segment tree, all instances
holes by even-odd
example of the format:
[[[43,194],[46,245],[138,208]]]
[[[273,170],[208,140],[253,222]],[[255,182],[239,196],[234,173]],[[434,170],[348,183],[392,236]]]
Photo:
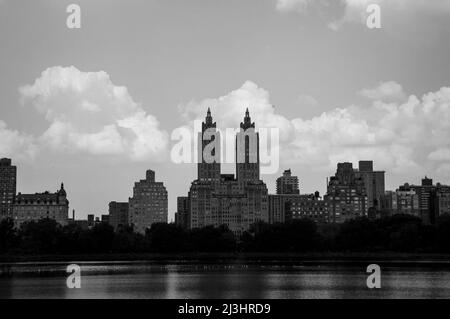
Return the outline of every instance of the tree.
[[[205,227],[200,229],[194,229],[190,231],[189,242],[193,250],[201,252],[230,252],[235,251],[236,247],[236,240],[234,234],[229,230],[227,226],[224,225],[217,228],[210,226]]]
[[[154,223],[151,227],[146,233],[146,237],[149,241],[151,251],[162,253],[167,253],[180,252],[185,251],[186,247],[186,241],[187,237],[186,234],[182,228],[174,224],[158,223]]]
[[[439,251],[440,252],[450,253],[450,215],[446,214],[447,215],[440,216],[437,220],[436,241],[436,247]]]
[[[18,238],[16,229],[14,227],[14,223],[13,219],[9,218],[7,218],[0,221],[0,253],[7,253],[12,251],[16,246],[18,242]]]
[[[54,219],[42,219],[38,221],[32,221],[23,223],[19,231],[19,235],[21,239],[21,248],[23,252],[34,254],[52,254],[61,252],[61,240],[62,228]]]

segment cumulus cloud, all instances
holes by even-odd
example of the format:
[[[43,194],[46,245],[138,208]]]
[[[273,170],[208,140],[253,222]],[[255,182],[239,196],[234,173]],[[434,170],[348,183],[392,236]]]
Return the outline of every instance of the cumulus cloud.
[[[319,106],[319,102],[313,97],[309,95],[301,94],[297,99],[297,104],[305,108],[316,108]]]
[[[292,144],[293,160],[298,160],[306,165],[310,163],[317,163],[333,167],[338,161],[350,161],[355,162],[359,159],[369,158],[375,160],[379,166],[401,174],[413,170],[424,173],[437,172],[441,174],[445,168],[445,161],[450,159],[450,141],[446,137],[450,136],[450,88],[443,88],[435,92],[429,93],[420,98],[413,95],[401,102],[387,102],[380,100],[376,100],[369,106],[351,106],[343,108],[338,108],[308,120],[298,119],[293,119],[296,135]]]
[[[29,160],[34,158],[36,154],[37,148],[34,140],[32,136],[22,133],[18,131],[9,129],[6,124],[6,123],[0,120],[0,157],[12,157],[16,158],[20,160]]]
[[[159,128],[159,123],[153,115],[147,114],[143,108],[132,99],[126,87],[114,85],[107,73],[103,71],[95,72],[83,72],[73,66],[69,67],[56,66],[46,69],[34,83],[19,88],[23,104],[31,103],[42,114],[49,123],[49,127],[43,134],[40,141],[54,150],[64,152],[83,152],[96,155],[123,155],[128,156],[133,160],[158,160],[165,155],[168,142],[167,133]]]
[[[425,0],[342,0],[338,1],[334,0],[321,0],[317,1],[303,0],[277,0],[276,9],[282,12],[294,11],[299,12],[307,12],[312,9],[328,13],[330,8],[334,8],[334,13],[327,22],[329,27],[334,30],[338,30],[341,26],[347,23],[365,23],[367,18],[367,7],[371,4],[379,4],[382,10],[382,19],[393,21],[397,21],[404,17],[410,18],[412,16],[422,13],[450,13],[450,2],[446,0],[435,0],[431,1]]]
[[[450,159],[450,107],[450,88],[443,88],[435,92],[429,93],[420,98],[413,95],[401,102],[387,102],[380,100],[375,100],[369,107],[357,106],[338,108],[308,120],[298,119],[293,119],[296,135],[292,144],[296,157],[305,163],[317,162],[327,165],[334,166],[337,161],[355,161],[362,158],[371,158],[378,162],[380,166],[401,173],[405,173],[413,169],[419,172],[443,172],[445,161]]]
[[[306,9],[310,3],[310,0],[278,0],[276,4],[276,6],[277,10],[282,11],[302,11],[306,10]]]
[[[282,133],[280,154],[285,165],[297,165],[316,169],[333,170],[338,162],[348,161],[355,162],[362,159],[373,159],[378,166],[397,174],[407,174],[413,170],[418,173],[437,174],[450,177],[450,138],[450,88],[445,87],[435,92],[431,92],[420,98],[413,95],[407,97],[398,83],[392,81],[381,83],[375,88],[362,90],[371,100],[370,105],[354,105],[336,108],[309,119],[295,118],[289,119],[277,113],[270,101],[269,93],[248,80],[242,87],[218,98],[206,99],[198,103],[192,102],[180,108],[187,119],[204,118],[207,107],[212,107],[214,119],[220,127],[236,127],[241,120],[244,110],[248,106],[258,127],[279,127]]]
[[[394,81],[389,81],[387,82],[380,82],[376,87],[360,90],[359,94],[364,97],[373,100],[377,100],[386,102],[393,101],[402,101],[406,99],[406,95],[401,85]]]
[[[293,127],[291,122],[284,117],[276,113],[276,108],[270,102],[270,97],[268,91],[260,87],[252,81],[246,81],[241,87],[221,97],[205,99],[199,102],[193,101],[185,105],[181,105],[180,109],[185,119],[189,121],[198,119],[203,120],[206,114],[207,107],[210,107],[214,118],[220,128],[238,128],[243,119],[247,107],[253,120],[257,122],[260,128],[280,128],[280,136],[282,140],[286,140],[292,135]]]

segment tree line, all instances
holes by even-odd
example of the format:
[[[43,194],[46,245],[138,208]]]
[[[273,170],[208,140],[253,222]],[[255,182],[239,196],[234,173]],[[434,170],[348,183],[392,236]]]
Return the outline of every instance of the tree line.
[[[375,220],[361,218],[347,221],[342,224],[317,225],[309,219],[294,220],[283,224],[256,223],[238,239],[234,235],[226,226],[214,227],[210,226],[198,229],[186,230],[173,224],[155,224],[144,234],[135,233],[131,227],[122,227],[115,231],[113,227],[105,223],[100,223],[89,229],[83,229],[74,223],[63,227],[51,219],[45,219],[23,223],[20,228],[15,228],[12,219],[5,219],[0,222],[0,254],[62,254],[133,253],[244,252],[288,253],[327,252],[399,252],[422,253],[450,253],[450,215],[440,216],[434,225],[423,224],[421,219],[407,215],[396,215]]]

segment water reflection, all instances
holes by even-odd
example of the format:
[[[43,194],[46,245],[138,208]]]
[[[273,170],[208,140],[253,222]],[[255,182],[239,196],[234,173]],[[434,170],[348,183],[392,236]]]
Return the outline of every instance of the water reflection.
[[[399,268],[387,267],[382,268],[382,289],[369,290],[366,286],[367,275],[364,267],[323,265],[311,266],[279,266],[234,264],[230,265],[217,264],[199,265],[181,264],[162,265],[150,263],[81,263],[82,289],[67,289],[66,282],[65,264],[55,264],[27,265],[20,264],[4,267],[0,273],[0,298],[176,298],[219,298],[260,299],[283,298],[450,298],[450,269],[406,267]]]

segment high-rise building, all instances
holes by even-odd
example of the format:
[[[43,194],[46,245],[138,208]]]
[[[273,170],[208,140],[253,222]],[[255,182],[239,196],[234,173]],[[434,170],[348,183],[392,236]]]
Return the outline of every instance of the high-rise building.
[[[129,199],[129,224],[133,226],[136,232],[143,233],[155,223],[168,223],[168,194],[163,182],[155,182],[155,172],[149,169],[146,174],[146,179],[135,183],[133,191],[133,197]]]
[[[13,203],[16,193],[16,188],[17,170],[16,166],[12,165],[11,159],[4,158],[0,160],[0,220],[8,217],[12,217],[13,211]]]
[[[252,123],[248,109],[246,110],[244,120],[240,125],[240,130],[236,136],[236,178],[231,174],[220,174],[220,135],[216,133],[210,110],[208,109],[206,118],[202,125],[201,142],[202,148],[198,152],[204,155],[198,157],[201,161],[198,165],[198,178],[192,182],[188,197],[189,201],[188,224],[190,228],[199,228],[211,225],[215,226],[226,225],[238,236],[250,228],[250,226],[258,221],[268,221],[268,193],[266,185],[259,177],[259,136],[255,129],[255,123]],[[212,154],[205,158],[204,154]]]
[[[16,228],[18,227],[24,222],[33,221],[37,221],[41,219],[53,219],[57,222],[62,225],[68,224],[69,202],[67,199],[67,194],[64,188],[64,184],[61,184],[61,189],[54,193],[47,192],[32,194],[24,194],[18,193],[13,204],[13,217]]]
[[[365,187],[368,200],[368,209],[372,208],[379,209],[380,207],[379,203],[380,199],[385,193],[385,171],[373,171],[373,161],[359,161],[359,169],[355,171],[356,178],[361,178],[364,182]]]
[[[206,119],[202,124],[202,132],[198,134],[198,148],[199,146],[198,154],[199,158],[198,165],[198,179],[201,181],[209,181],[218,182],[220,179],[220,133],[217,129],[216,122],[213,122],[210,109],[208,108]]]
[[[450,214],[450,186],[443,185],[439,183],[435,185],[433,184],[433,180],[426,177],[422,181],[421,185],[411,185],[407,183],[401,186],[394,192],[386,192],[381,201],[381,210],[389,214],[406,214],[415,216],[421,218],[423,223],[428,224],[435,223],[437,217],[446,214]]]
[[[329,221],[335,223],[340,223],[350,219],[365,216],[367,216],[368,210],[368,201],[366,193],[365,184],[361,177],[358,177],[353,168],[352,163],[338,163],[335,176],[331,177],[327,189],[327,194],[323,197],[326,202]]]
[[[259,134],[255,130],[255,123],[251,121],[248,108],[247,107],[245,114],[244,121],[240,123],[240,130],[236,136],[236,175],[237,179],[241,184],[243,183],[259,181],[260,174],[259,143]]]
[[[411,188],[418,194],[419,198],[419,204],[422,221],[427,224],[433,222],[434,216],[432,216],[434,211],[434,202],[433,198],[437,188],[433,185],[433,180],[425,177],[422,181],[421,186],[415,185],[411,185]]]
[[[279,223],[284,223],[286,220],[286,205],[290,198],[296,195],[287,195],[279,194],[273,195],[275,194],[269,194],[268,197],[268,213],[269,211],[268,217],[269,215],[268,223],[272,224]]]
[[[419,197],[413,189],[407,184],[405,184],[395,191],[396,192],[390,191],[384,193],[386,194],[380,197],[380,207],[381,211],[385,212],[385,215],[405,214],[420,217]]]
[[[269,223],[281,223],[295,219],[308,218],[320,223],[328,223],[328,213],[326,203],[320,196],[319,192],[315,192],[314,194],[305,194],[301,195],[299,189],[298,176],[292,176],[291,170],[289,169],[283,172],[283,176],[277,178],[276,185],[277,195],[269,195]]]
[[[422,220],[425,224],[434,224],[441,211],[445,211],[444,204],[445,206],[444,194],[450,193],[450,186],[443,185],[439,184],[434,185],[432,179],[425,177],[422,181],[421,185],[411,185],[410,188],[414,190],[418,196],[419,202],[420,216]],[[439,208],[439,198],[441,201],[442,209]]]
[[[128,225],[128,219],[129,203],[127,202],[116,202],[114,201],[109,203],[109,224],[114,227],[115,230]]]
[[[276,193],[280,195],[281,194],[298,194],[300,193],[299,188],[299,184],[298,177],[296,176],[292,176],[291,171],[290,169],[284,171],[282,176],[276,179]]]
[[[181,197],[177,197],[177,211],[175,215],[175,224],[185,229],[189,229],[189,197],[185,196]]]
[[[450,190],[449,188],[445,188],[439,187],[437,192],[436,193],[435,200],[436,218],[443,215],[447,215],[450,214]]]

